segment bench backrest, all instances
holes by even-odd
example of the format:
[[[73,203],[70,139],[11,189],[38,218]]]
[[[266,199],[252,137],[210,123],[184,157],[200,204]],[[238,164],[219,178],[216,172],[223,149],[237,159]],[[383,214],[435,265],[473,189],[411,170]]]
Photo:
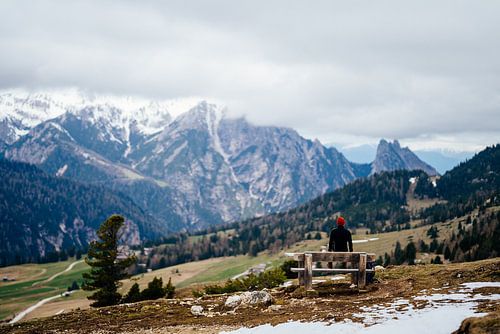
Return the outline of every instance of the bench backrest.
[[[295,253],[293,257],[295,261],[303,262],[306,254],[312,254],[312,262],[349,262],[354,263],[359,262],[360,254],[366,254],[366,253],[362,252],[307,252],[302,253]],[[376,258],[375,254],[368,253],[367,256],[367,262],[375,262]]]

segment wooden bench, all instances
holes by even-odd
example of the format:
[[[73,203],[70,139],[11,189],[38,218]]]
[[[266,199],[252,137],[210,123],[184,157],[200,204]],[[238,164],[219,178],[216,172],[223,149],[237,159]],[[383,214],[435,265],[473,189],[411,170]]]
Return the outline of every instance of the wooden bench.
[[[312,290],[312,284],[313,274],[316,272],[339,273],[351,273],[352,277],[352,282],[360,288],[364,288],[366,285],[366,273],[375,271],[372,269],[367,269],[367,262],[374,262],[376,259],[375,254],[371,254],[363,252],[324,252],[306,251],[302,253],[289,253],[288,255],[298,262],[298,268],[291,268],[291,272],[297,272],[299,277],[299,284],[308,290]],[[313,263],[317,262],[333,262],[352,263],[354,268],[350,269],[328,268],[313,268]]]

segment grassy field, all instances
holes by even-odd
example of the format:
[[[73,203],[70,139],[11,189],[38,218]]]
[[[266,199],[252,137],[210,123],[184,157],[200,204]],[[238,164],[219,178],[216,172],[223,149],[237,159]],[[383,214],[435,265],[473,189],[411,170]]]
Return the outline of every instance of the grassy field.
[[[9,317],[42,299],[59,294],[64,291],[71,285],[73,281],[81,282],[82,278],[82,273],[88,269],[87,265],[83,263],[79,263],[70,271],[62,274],[48,281],[52,276],[65,270],[75,259],[62,262],[45,264],[29,264],[0,268],[0,277],[6,276],[16,280],[9,282],[0,282],[0,320]]]

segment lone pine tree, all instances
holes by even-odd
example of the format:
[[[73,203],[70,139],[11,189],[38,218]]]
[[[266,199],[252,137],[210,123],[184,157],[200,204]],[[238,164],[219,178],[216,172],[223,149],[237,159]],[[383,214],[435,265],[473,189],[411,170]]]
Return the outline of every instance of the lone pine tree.
[[[120,230],[124,224],[124,218],[119,215],[112,215],[98,228],[97,235],[100,240],[92,241],[89,246],[88,255],[84,261],[91,267],[91,271],[83,274],[84,282],[81,289],[95,292],[87,298],[96,301],[90,305],[96,307],[114,305],[119,303],[121,299],[121,295],[117,291],[121,280],[128,277],[126,270],[136,260],[134,256],[129,256],[123,259],[118,259],[119,252],[118,245],[121,235]]]

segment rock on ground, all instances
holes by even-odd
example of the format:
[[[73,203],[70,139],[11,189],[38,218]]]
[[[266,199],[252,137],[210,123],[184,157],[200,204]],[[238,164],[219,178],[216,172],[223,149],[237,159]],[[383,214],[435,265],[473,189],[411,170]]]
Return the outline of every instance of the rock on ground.
[[[229,308],[235,308],[241,304],[242,298],[238,295],[233,295],[228,297],[225,303],[225,306]]]
[[[233,295],[228,297],[224,305],[229,308],[235,308],[240,305],[270,305],[273,301],[272,297],[270,293],[266,291],[254,291],[250,292],[245,292],[239,295]]]
[[[191,313],[195,316],[199,316],[203,315],[203,307],[198,305],[193,305],[191,308]]]
[[[270,293],[266,291],[253,291],[251,292],[244,292],[241,296],[242,302],[243,304],[254,305],[261,304],[266,305],[270,305],[272,302],[272,297]]]

